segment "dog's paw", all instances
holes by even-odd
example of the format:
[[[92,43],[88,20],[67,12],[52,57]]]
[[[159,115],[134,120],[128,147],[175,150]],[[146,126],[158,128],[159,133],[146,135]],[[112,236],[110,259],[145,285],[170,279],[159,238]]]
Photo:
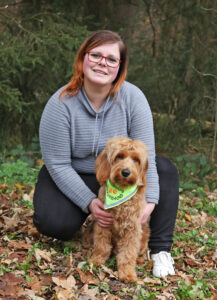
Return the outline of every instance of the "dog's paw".
[[[136,282],[138,279],[136,273],[134,272],[129,273],[119,272],[118,274],[119,280],[124,282],[127,283],[132,282]]]

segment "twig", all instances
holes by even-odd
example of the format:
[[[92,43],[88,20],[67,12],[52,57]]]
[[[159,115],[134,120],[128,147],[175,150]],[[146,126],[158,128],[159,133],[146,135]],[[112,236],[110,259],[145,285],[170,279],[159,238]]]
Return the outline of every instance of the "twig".
[[[205,94],[204,98],[207,98],[211,100],[216,101],[216,98],[206,95]]]
[[[213,74],[205,73],[203,73],[199,71],[193,66],[191,67],[199,74],[204,77],[212,77],[217,80],[217,76]]]
[[[200,6],[200,8],[206,11],[213,11],[217,13],[217,10],[213,8],[207,8]]]

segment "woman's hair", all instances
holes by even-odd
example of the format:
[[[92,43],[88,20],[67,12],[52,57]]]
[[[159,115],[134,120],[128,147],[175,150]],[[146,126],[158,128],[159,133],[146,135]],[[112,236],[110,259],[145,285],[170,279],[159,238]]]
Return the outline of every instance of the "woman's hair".
[[[83,84],[83,62],[85,54],[92,49],[99,46],[103,44],[117,43],[119,44],[120,56],[121,63],[120,64],[118,73],[116,78],[113,83],[112,87],[110,91],[110,96],[114,96],[117,92],[122,84],[126,76],[127,72],[127,50],[125,45],[121,38],[117,33],[107,30],[101,30],[93,33],[85,39],[77,53],[74,64],[74,74],[69,82],[64,89],[60,92],[60,97],[64,95],[73,96],[77,94],[81,88]]]

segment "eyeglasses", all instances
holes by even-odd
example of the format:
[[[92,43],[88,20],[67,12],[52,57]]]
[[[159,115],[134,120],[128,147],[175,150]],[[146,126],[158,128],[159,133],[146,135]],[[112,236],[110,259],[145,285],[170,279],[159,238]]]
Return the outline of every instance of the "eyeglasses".
[[[106,62],[106,64],[110,67],[114,67],[112,68],[118,67],[121,62],[121,60],[117,58],[113,57],[107,57],[97,53],[91,52],[87,52],[88,56],[88,60],[92,62],[99,63],[101,62],[104,57]]]

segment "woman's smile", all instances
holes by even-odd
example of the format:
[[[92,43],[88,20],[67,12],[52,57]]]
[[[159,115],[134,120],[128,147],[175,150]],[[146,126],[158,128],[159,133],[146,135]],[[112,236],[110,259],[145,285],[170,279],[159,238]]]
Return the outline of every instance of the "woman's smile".
[[[108,75],[108,73],[102,70],[98,69],[93,69],[94,72],[101,75]]]

